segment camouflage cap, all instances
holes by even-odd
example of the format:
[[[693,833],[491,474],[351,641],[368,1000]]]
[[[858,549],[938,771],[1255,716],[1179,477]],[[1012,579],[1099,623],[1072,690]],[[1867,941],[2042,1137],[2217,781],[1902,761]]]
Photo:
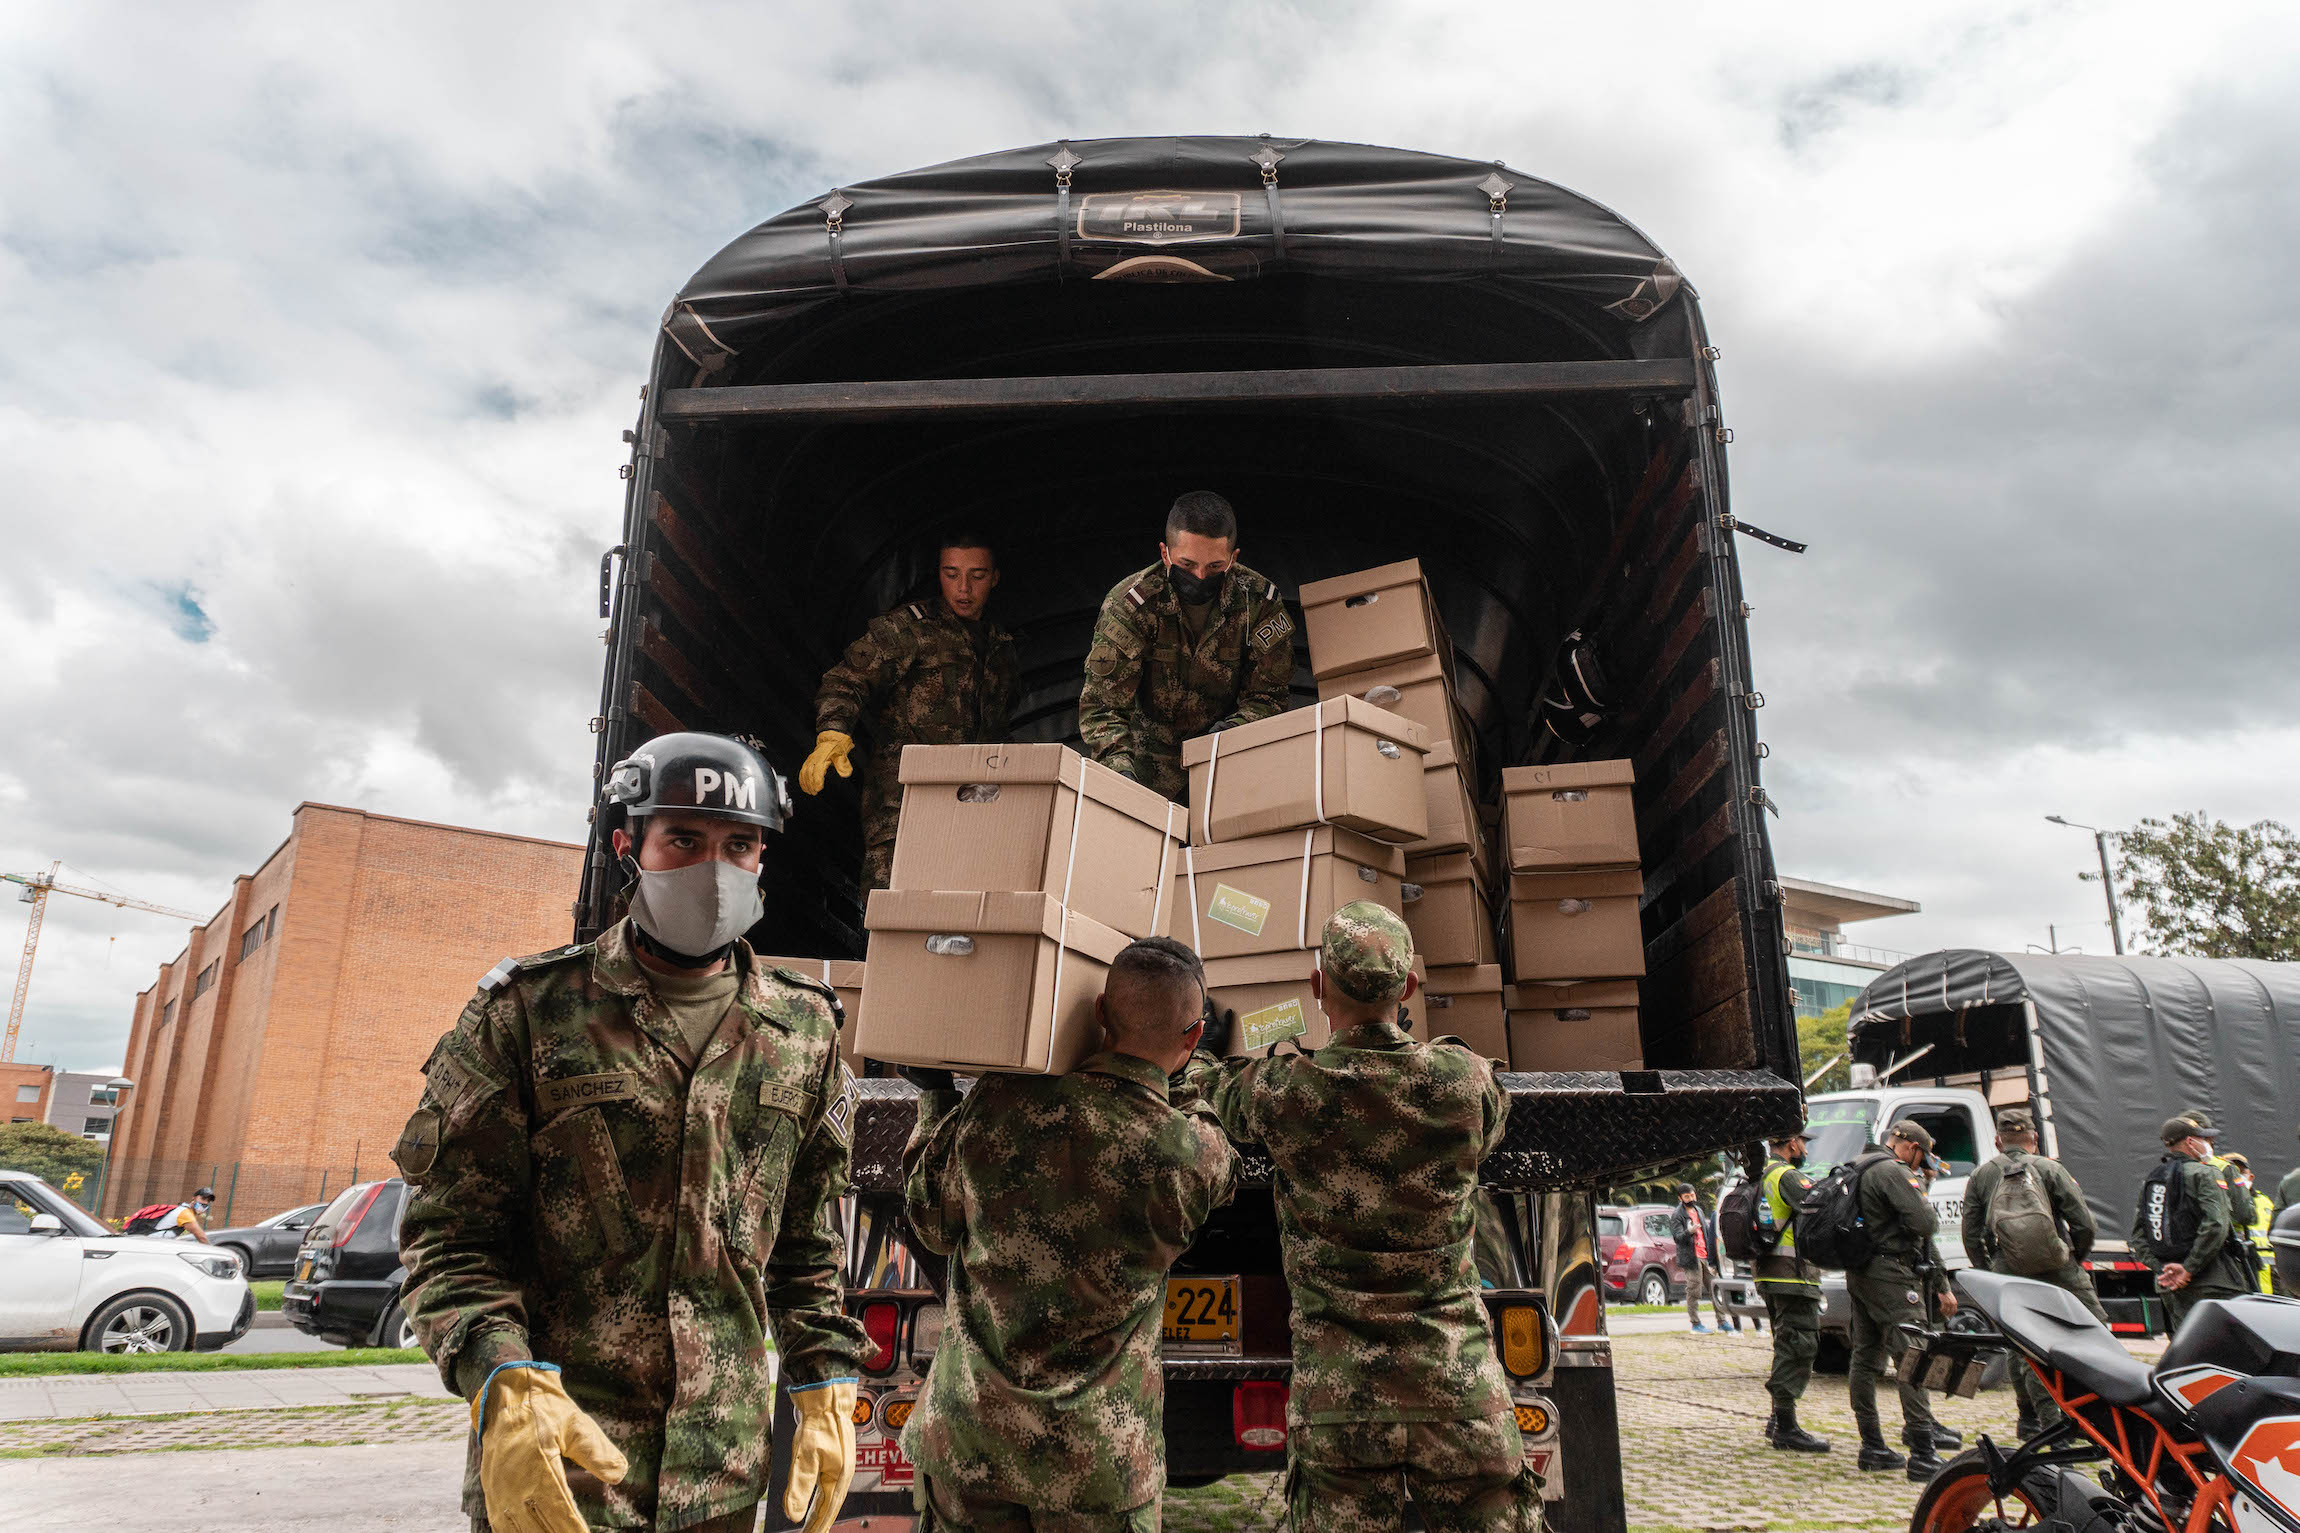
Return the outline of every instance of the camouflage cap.
[[[1414,953],[1412,937],[1399,915],[1372,901],[1355,901],[1337,910],[1324,926],[1321,943],[1321,967],[1329,982],[1349,998],[1368,1005],[1397,1000],[1406,988]]]

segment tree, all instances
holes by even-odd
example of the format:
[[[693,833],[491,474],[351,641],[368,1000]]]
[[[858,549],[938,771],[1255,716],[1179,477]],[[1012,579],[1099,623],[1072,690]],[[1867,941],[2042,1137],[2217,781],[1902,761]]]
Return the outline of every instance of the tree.
[[[2139,910],[2148,950],[2167,955],[2300,961],[2300,837],[2274,820],[2236,828],[2198,813],[2174,815],[2171,820],[2147,819],[2115,839],[2118,886],[2126,902]]]
[[[1835,1061],[1808,1089],[1816,1093],[1850,1089],[1848,1030],[1853,1001],[1848,1000],[1819,1016],[1799,1018],[1797,1024],[1801,1074],[1809,1076],[1834,1057]]]
[[[93,1195],[104,1157],[103,1148],[90,1141],[43,1123],[20,1122],[0,1125],[0,1168],[34,1173],[84,1205]]]

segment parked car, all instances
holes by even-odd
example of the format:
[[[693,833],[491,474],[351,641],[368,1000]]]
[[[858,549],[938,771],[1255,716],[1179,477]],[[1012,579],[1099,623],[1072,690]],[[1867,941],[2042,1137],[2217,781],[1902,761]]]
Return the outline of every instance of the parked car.
[[[418,1342],[398,1300],[406,1274],[399,1253],[399,1228],[405,1205],[405,1182],[395,1178],[350,1185],[322,1210],[304,1232],[293,1270],[282,1292],[282,1314],[297,1329],[347,1347],[415,1347]]]
[[[284,1211],[252,1225],[209,1231],[210,1243],[238,1254],[250,1279],[282,1278],[292,1272],[305,1229],[328,1205],[319,1202]]]
[[[218,1350],[243,1335],[252,1323],[256,1307],[241,1261],[235,1254],[174,1237],[125,1236],[112,1231],[34,1174],[0,1169],[0,1350],[91,1351],[126,1353]]]
[[[1607,1206],[1598,1210],[1599,1241],[1603,1278],[1608,1298],[1617,1303],[1670,1304],[1683,1297],[1683,1278],[1676,1266],[1676,1246],[1670,1230],[1671,1209],[1666,1205],[1639,1205],[1631,1207]]]

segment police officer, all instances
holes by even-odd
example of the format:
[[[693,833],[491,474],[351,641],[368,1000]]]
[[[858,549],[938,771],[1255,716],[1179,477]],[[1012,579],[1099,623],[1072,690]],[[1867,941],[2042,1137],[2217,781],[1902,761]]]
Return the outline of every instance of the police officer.
[[[1111,590],[1102,605],[1087,658],[1079,708],[1080,731],[1086,754],[1181,803],[1188,795],[1180,745],[1189,738],[1273,716],[1287,708],[1294,667],[1293,623],[1273,583],[1238,562],[1238,523],[1230,503],[1211,491],[1193,491],[1176,499],[1166,521],[1159,563],[1128,577]]]
[[[748,1533],[767,1482],[776,1367],[797,1419],[784,1510],[818,1533],[833,1521],[852,1476],[860,1327],[842,1308],[841,1249],[826,1214],[846,1188],[855,1088],[837,1057],[838,1006],[828,986],[759,964],[741,935],[760,917],[760,842],[788,810],[780,781],[754,749],[726,737],[681,732],[652,740],[614,767],[603,794],[613,847],[635,879],[629,914],[592,942],[497,965],[426,1063],[423,1098],[392,1153],[411,1187],[401,1241],[408,1273],[401,1301],[444,1381],[470,1401],[473,1425],[462,1500],[476,1527],[503,1533],[579,1533],[588,1526]]]
[[[2165,1154],[2143,1182],[2130,1235],[2132,1249],[2157,1276],[2157,1286],[2167,1311],[2167,1332],[2175,1332],[2188,1312],[2202,1299],[2234,1297],[2255,1287],[2249,1265],[2230,1242],[2234,1225],[2225,1187],[2208,1162],[2217,1130],[2183,1116],[2166,1120],[2160,1133]]]
[[[1098,1006],[1106,1047],[1065,1076],[985,1075],[962,1101],[947,1070],[903,1070],[922,1089],[918,1117],[904,1156],[907,1216],[920,1241],[952,1258],[946,1328],[902,1445],[917,1467],[921,1533],[950,1529],[1148,1532],[1157,1528],[1165,1479],[1160,1341],[1167,1272],[1211,1214],[1234,1195],[1237,1155],[1188,1087],[1169,1086],[1203,1030],[1203,972],[1193,952],[1168,937],[1132,942],[1113,961]]]
[[[2222,1158],[2227,1169],[2226,1185],[2231,1195],[2232,1222],[2240,1229],[2249,1247],[2259,1289],[2263,1293],[2273,1293],[2273,1256],[2270,1239],[2274,1210],[2272,1200],[2258,1191],[2247,1156],[2231,1149]]]
[[[1897,1380],[1907,1458],[1892,1450],[1884,1441],[1876,1401],[1877,1382],[1905,1339],[1900,1328],[1927,1324],[1927,1298],[1936,1300],[1943,1318],[1953,1317],[1959,1305],[1941,1277],[1932,1246],[1938,1220],[1924,1192],[1921,1169],[1934,1148],[1928,1131],[1912,1120],[1891,1123],[1884,1142],[1886,1157],[1875,1159],[1861,1174],[1856,1188],[1860,1212],[1872,1236],[1872,1257],[1846,1275],[1851,1312],[1850,1404],[1862,1437],[1857,1467],[1865,1471],[1904,1468],[1910,1481],[1924,1483],[1943,1466],[1937,1449],[1960,1446],[1962,1437],[1934,1421],[1924,1391],[1911,1380]]]
[[[1331,1024],[1331,1041],[1313,1053],[1225,1060],[1201,1051],[1188,1068],[1233,1139],[1264,1146],[1271,1159],[1284,1271],[1292,1292],[1293,1372],[1288,1404],[1290,1528],[1299,1533],[1400,1527],[1408,1487],[1429,1528],[1532,1531],[1540,1526],[1539,1485],[1523,1462],[1523,1444],[1495,1351],[1471,1250],[1478,1165],[1506,1134],[1509,1107],[1490,1063],[1456,1042],[1416,1043],[1395,1020],[1415,989],[1412,939],[1400,917],[1376,903],[1345,904],[1324,926],[1313,992]]]
[[[900,756],[907,744],[997,743],[1007,740],[1020,669],[1012,635],[986,618],[987,603],[1000,578],[994,551],[979,534],[959,533],[944,538],[937,555],[939,593],[934,599],[902,603],[871,622],[823,678],[816,701],[817,743],[799,771],[799,787],[810,796],[821,793],[830,770],[849,778],[857,736],[868,735],[870,751],[862,783],[863,881],[865,891],[888,887],[901,807]]]
[[[1821,1303],[1820,1270],[1797,1255],[1795,1213],[1813,1184],[1803,1173],[1812,1126],[1808,1126],[1771,1144],[1772,1155],[1760,1173],[1757,1225],[1761,1243],[1771,1241],[1770,1248],[1753,1262],[1755,1280],[1773,1332],[1773,1360],[1766,1387],[1773,1406],[1764,1431],[1768,1442],[1781,1451],[1827,1452],[1832,1444],[1798,1424],[1796,1409],[1810,1383],[1819,1348]]]
[[[2025,1108],[2006,1108],[1996,1114],[1998,1156],[1977,1167],[1966,1182],[1961,1228],[1964,1251],[1975,1268],[2032,1278],[2067,1290],[2105,1325],[2108,1320],[2083,1262],[2097,1241],[2097,1224],[2073,1175],[2056,1161],[2037,1154],[2038,1141],[2033,1115]],[[2019,1403],[2018,1435],[2024,1440],[2061,1421],[2061,1412],[2031,1368],[2016,1365],[2012,1377]],[[2040,1211],[2033,1197],[2006,1206],[2004,1223],[1995,1218],[1997,1201],[2009,1178],[2025,1183],[2043,1201]]]

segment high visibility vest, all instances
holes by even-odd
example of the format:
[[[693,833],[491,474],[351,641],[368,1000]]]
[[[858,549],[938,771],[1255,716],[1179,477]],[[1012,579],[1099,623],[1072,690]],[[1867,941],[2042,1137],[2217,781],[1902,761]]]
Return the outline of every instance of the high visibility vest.
[[[1766,1209],[1772,1229],[1780,1232],[1773,1254],[1794,1258],[1796,1254],[1793,1212],[1782,1190],[1783,1177],[1794,1167],[1784,1161],[1777,1161],[1764,1171],[1762,1186]]]
[[[2261,1293],[2274,1292],[2273,1275],[2273,1251],[2270,1235],[2275,1213],[2274,1202],[2256,1189],[2253,1193],[2253,1218],[2251,1222],[2251,1234],[2258,1267],[2257,1277]]]

